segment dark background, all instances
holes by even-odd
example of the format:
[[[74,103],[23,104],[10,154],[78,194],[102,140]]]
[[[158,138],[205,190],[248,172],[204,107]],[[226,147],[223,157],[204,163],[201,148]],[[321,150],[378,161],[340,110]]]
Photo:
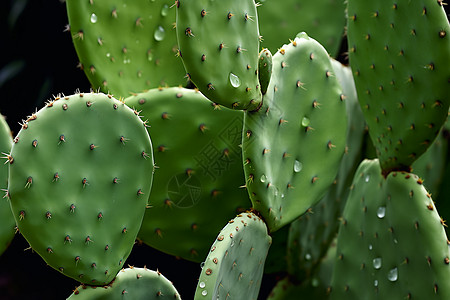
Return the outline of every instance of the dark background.
[[[0,112],[7,117],[7,121],[15,136],[20,128],[19,122],[37,109],[42,107],[45,101],[60,93],[71,95],[78,89],[85,92],[90,91],[90,85],[83,72],[77,68],[78,61],[69,32],[63,32],[68,22],[64,3],[57,0],[2,0],[0,12],[0,32],[1,36],[0,49]],[[28,244],[20,235],[16,235],[11,246],[0,258],[0,300],[7,299],[65,299],[79,283],[60,274],[47,265],[37,254],[28,249]],[[161,253],[145,245],[136,245],[126,264],[142,267],[145,265],[150,269],[161,271],[168,279],[172,281],[183,299],[192,299],[201,269],[199,264],[183,261]],[[263,280],[260,298],[264,300],[275,282],[274,275]],[[339,59],[345,62],[344,55]]]

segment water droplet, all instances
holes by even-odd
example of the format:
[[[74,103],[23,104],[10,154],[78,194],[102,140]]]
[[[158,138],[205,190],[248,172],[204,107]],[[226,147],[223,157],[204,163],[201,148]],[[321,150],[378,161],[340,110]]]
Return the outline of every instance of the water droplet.
[[[232,73],[230,73],[229,78],[230,82],[233,87],[238,88],[241,84],[240,80],[238,76]]]
[[[200,288],[205,288],[206,285],[205,282],[200,282],[199,284]]]
[[[394,243],[397,244],[398,244],[398,240],[394,238]]]
[[[109,58],[110,58],[110,53],[106,53],[106,57]]]
[[[388,273],[388,277],[389,281],[394,282],[398,280],[398,270],[396,266],[395,268],[391,269]]]
[[[378,285],[378,280],[374,280],[374,286],[377,287]]]
[[[298,173],[299,172],[301,171],[303,166],[301,162],[297,160],[295,160],[294,165],[294,172]]]
[[[168,15],[169,10],[169,6],[166,4],[165,3],[161,10],[161,15],[164,17]]]
[[[370,175],[367,175],[364,180],[366,183],[369,182],[370,178]]]
[[[281,196],[282,200],[285,196],[284,193],[282,193]]]
[[[267,178],[264,174],[262,176],[261,174],[260,181],[264,183],[265,181],[266,183]]]
[[[373,259],[373,267],[376,269],[380,269],[382,265],[382,259],[380,258],[377,258]]]
[[[165,31],[163,27],[162,26],[158,26],[155,30],[154,35],[154,39],[157,41],[162,41],[165,37]]]
[[[208,295],[207,294],[207,290],[203,290],[201,294],[204,296]]]
[[[230,245],[230,247],[232,247],[236,244],[235,243],[233,239]]]
[[[370,251],[371,249],[372,251],[373,247],[370,243],[369,248]]]
[[[317,287],[321,284],[320,283],[319,279],[314,277],[311,282],[311,284],[313,287]]]
[[[205,264],[205,262],[201,262],[200,265],[201,269],[202,267],[202,270]]]
[[[386,209],[386,207],[382,206],[378,208],[377,213],[378,218],[382,219],[383,218],[385,217]]]
[[[152,51],[148,51],[147,53],[147,57],[148,61],[152,61],[153,59],[153,55]]]
[[[95,13],[92,13],[90,19],[91,23],[96,23],[98,19]]]
[[[302,122],[301,120],[301,124],[303,127],[307,127],[310,123],[310,119],[306,117],[303,117]]]
[[[311,261],[311,254],[307,253],[306,255],[305,253],[305,260],[309,261],[310,259]]]

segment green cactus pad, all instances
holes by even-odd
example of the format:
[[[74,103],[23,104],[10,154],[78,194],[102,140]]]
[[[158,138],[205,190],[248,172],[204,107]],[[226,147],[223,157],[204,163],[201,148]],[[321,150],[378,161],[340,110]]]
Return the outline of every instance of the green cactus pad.
[[[177,35],[182,59],[189,78],[206,97],[216,103],[235,109],[255,110],[261,103],[261,93],[257,74],[259,50],[259,39],[258,22],[255,4],[253,0],[234,0],[226,1],[198,0],[177,0]]]
[[[119,0],[106,1],[94,0],[67,0],[67,10],[73,42],[85,73],[94,88],[111,93],[117,97],[127,97],[131,94],[165,85],[174,86],[186,84],[185,74],[181,59],[176,56],[177,52],[176,32],[172,25],[175,21],[175,9],[171,7],[174,1],[166,0],[151,1],[145,0],[135,0],[131,1]]]
[[[205,258],[211,245],[224,224],[242,210],[250,208],[251,204],[245,189],[240,188],[245,182],[242,166],[242,152],[239,146],[242,140],[243,112],[231,110],[211,103],[198,91],[179,88],[167,88],[165,89],[156,89],[125,99],[126,104],[141,112],[150,125],[148,129],[155,147],[155,162],[157,166],[154,177],[154,182],[149,201],[150,208],[146,212],[141,230],[138,236],[145,243],[161,251],[193,261],[200,262]]]
[[[11,211],[9,200],[7,194],[2,200],[0,197],[0,255],[4,252],[11,242],[14,236],[15,232],[15,221],[13,215]],[[11,131],[4,117],[0,114],[0,151],[5,157],[3,158],[7,159],[12,145],[12,138]],[[6,190],[8,185],[8,165],[3,163],[0,167],[0,190]],[[9,160],[5,161],[9,163]]]
[[[392,170],[409,171],[411,165],[432,143],[446,119],[450,102],[450,28],[441,1],[431,0],[418,1],[400,0],[392,0],[383,2],[350,0],[348,4],[348,34],[349,56],[355,80],[359,100],[369,128],[370,136],[375,146],[385,176]]]
[[[75,300],[103,300],[121,300],[125,299],[140,300],[167,299],[181,299],[179,294],[171,282],[158,271],[153,271],[146,268],[139,268],[131,267],[126,269],[122,269],[117,275],[114,281],[110,284],[102,288],[82,285],[76,289],[68,299]]]
[[[345,0],[327,0],[321,1],[299,0],[263,0],[258,8],[259,21],[262,38],[262,46],[268,48],[273,52],[277,51],[280,46],[287,42],[293,36],[300,31],[304,31],[323,45],[331,56],[337,57],[344,31],[345,21]]]
[[[262,214],[271,231],[275,231],[298,217],[322,197],[335,178],[344,149],[347,120],[344,101],[345,97],[333,71],[328,54],[320,44],[303,33],[298,36],[291,44],[283,46],[273,57],[273,67],[272,76],[267,93],[264,97],[264,105],[256,112],[246,112],[244,119],[243,147],[244,169],[246,177],[246,185],[254,208]]]
[[[230,221],[220,232],[212,246],[202,268],[194,299],[241,299],[256,300],[258,296],[260,286],[263,273],[265,260],[271,243],[271,238],[268,234],[266,225],[258,216],[253,213],[247,212],[239,215]]]
[[[430,196],[427,192],[418,176],[405,172],[392,172],[384,179],[378,160],[365,160],[360,166],[355,175],[352,189],[343,214],[342,222],[339,231],[335,267],[333,275],[331,299],[450,299],[450,283],[449,248],[443,225]]]
[[[152,145],[145,125],[132,109],[109,95],[92,93],[80,93],[68,97],[62,96],[48,102],[46,106],[29,117],[18,134],[12,147],[8,189],[13,213],[20,231],[34,250],[52,267],[64,274],[86,284],[101,285],[109,283],[123,266],[131,250],[142,221],[152,181],[153,168]]]

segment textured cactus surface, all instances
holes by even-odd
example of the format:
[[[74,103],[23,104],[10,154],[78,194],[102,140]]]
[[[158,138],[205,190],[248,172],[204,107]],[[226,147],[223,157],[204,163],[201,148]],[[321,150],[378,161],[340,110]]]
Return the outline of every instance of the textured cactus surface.
[[[295,280],[302,282],[311,278],[322,259],[328,250],[337,233],[340,224],[339,220],[342,214],[350,189],[354,173],[356,170],[361,159],[361,154],[364,132],[364,119],[357,99],[351,71],[349,67],[345,67],[339,62],[332,60],[332,64],[337,78],[343,87],[344,93],[346,96],[346,107],[348,119],[346,142],[346,150],[341,161],[338,173],[333,183],[321,201],[312,207],[310,211],[291,223],[287,249],[288,267],[288,271]]]
[[[353,187],[345,208],[339,232],[335,266],[333,274],[331,299],[448,299],[450,295],[450,287],[448,280],[450,273],[448,244],[442,221],[437,212],[431,197],[425,189],[420,178],[413,174],[405,172],[392,172],[384,180],[378,160],[365,160],[358,169],[354,178]]]
[[[13,215],[11,211],[10,205],[8,197],[4,197],[3,199],[0,199],[0,256],[9,245],[13,238],[15,233],[15,221]],[[0,115],[0,153],[7,155],[10,151],[12,144],[12,137],[10,129],[3,116]],[[0,167],[0,189],[6,190],[8,185],[8,165],[3,163]]]
[[[258,107],[261,101],[261,93],[257,74],[259,47],[259,36],[257,15],[254,0],[238,0],[224,1],[202,0],[198,1],[190,0],[176,1],[177,11],[177,35],[182,59],[189,78],[206,97],[212,101],[230,108],[254,110]]]
[[[302,31],[306,32],[323,45],[331,56],[336,57],[338,53],[344,31],[345,21],[345,4],[343,0],[328,0],[320,1],[298,0],[285,0],[281,1],[273,0],[263,0],[258,8],[258,12],[260,27],[262,38],[262,46],[268,48],[274,52],[296,34]]]
[[[350,0],[348,4],[348,39],[350,63],[353,71],[359,100],[369,128],[369,132],[385,175],[391,170],[400,170],[409,171],[412,163],[430,146],[446,119],[450,101],[450,87],[449,83],[450,73],[450,27],[442,6],[442,1],[429,0],[423,1],[385,1],[381,2]]]
[[[103,299],[108,300],[114,300],[131,299],[135,300],[170,299],[181,299],[179,294],[171,282],[158,271],[153,271],[146,268],[139,268],[131,267],[126,269],[122,269],[117,275],[113,282],[103,288],[82,285],[74,290],[73,294],[68,299],[75,299],[80,300],[84,299],[93,300],[99,300]]]
[[[95,89],[99,88],[103,91],[111,93],[117,97],[128,97],[132,93],[141,92],[148,89],[167,85],[174,86],[186,84],[184,69],[180,58],[176,57],[177,49],[176,33],[173,24],[175,20],[175,9],[171,7],[174,1],[164,0],[153,1],[141,0],[128,1],[122,0],[103,1],[97,0],[86,1],[72,0],[67,0],[67,6],[70,28],[75,48],[86,75]]]
[[[246,185],[254,208],[262,214],[270,230],[274,231],[289,223],[302,214],[322,197],[335,178],[345,146],[345,138],[347,123],[344,99],[341,88],[333,72],[329,57],[324,48],[313,39],[302,33],[291,43],[282,47],[273,57],[273,65],[272,76],[263,105],[257,112],[246,112],[244,118],[243,149],[244,167],[246,178]]]
[[[147,244],[162,251],[190,260],[199,262],[203,261],[223,224],[235,216],[239,210],[246,210],[252,205],[244,188],[240,188],[245,182],[242,166],[241,138],[242,132],[243,112],[237,111],[214,105],[198,91],[179,88],[169,88],[165,89],[156,89],[125,99],[126,104],[140,111],[144,118],[149,120],[150,127],[148,129],[155,147],[155,162],[157,166],[154,177],[154,182],[149,200],[149,208],[146,212],[142,227],[138,237]]]
[[[143,122],[128,106],[108,95],[91,93],[87,94],[80,93],[49,101],[45,107],[30,116],[16,137],[12,148],[8,189],[13,213],[20,231],[32,248],[51,266],[62,273],[83,283],[98,285],[108,284],[122,267],[131,250],[141,224],[152,182],[153,162],[151,141]]]
[[[250,300],[257,299],[264,269],[264,264],[268,250],[271,244],[271,238],[268,234],[266,225],[258,216],[253,213],[247,212],[239,215],[230,221],[221,231],[212,245],[201,272],[194,299],[246,299]]]

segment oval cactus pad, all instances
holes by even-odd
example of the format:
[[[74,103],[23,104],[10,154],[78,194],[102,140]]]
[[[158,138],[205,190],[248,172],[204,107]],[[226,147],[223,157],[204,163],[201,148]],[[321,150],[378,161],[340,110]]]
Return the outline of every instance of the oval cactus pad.
[[[358,98],[368,125],[371,139],[375,147],[385,176],[392,170],[410,171],[411,164],[426,151],[438,134],[447,117],[450,101],[450,27],[442,5],[442,1],[430,0],[421,1],[397,0],[381,1],[383,2],[351,0],[348,3],[348,35],[349,57],[358,94]]]
[[[335,76],[326,50],[317,42],[303,33],[288,45],[284,45],[273,57],[272,77],[261,108],[256,112],[246,112],[244,119],[243,146],[243,154],[246,185],[254,208],[262,214],[270,230],[274,231],[291,222],[302,214],[322,197],[335,178],[345,146],[347,122],[346,111],[342,89]]]
[[[247,212],[239,215],[230,221],[220,232],[211,248],[202,270],[197,287],[194,299],[240,299],[257,300],[266,258],[272,239],[268,234],[266,225],[258,216],[253,213]]]
[[[104,285],[113,280],[130,253],[143,218],[152,181],[153,167],[152,145],[144,124],[132,109],[108,94],[80,93],[66,97],[60,97],[48,102],[46,106],[29,117],[15,139],[10,156],[9,194],[13,213],[20,231],[33,249],[51,266],[62,273],[83,283],[94,285]]]
[[[189,78],[206,97],[212,101],[230,108],[239,109],[254,110],[261,104],[261,93],[257,74],[259,51],[259,36],[256,6],[253,0],[233,0],[229,1],[197,0],[177,0],[177,35],[181,56]]]
[[[126,269],[122,269],[117,275],[113,282],[103,288],[97,288],[83,285],[77,288],[67,300],[122,300],[126,299],[135,300],[151,300],[155,299],[162,300],[167,299],[176,300],[180,300],[181,298],[179,294],[171,282],[158,271],[153,271],[146,268],[139,268],[131,267]]]

